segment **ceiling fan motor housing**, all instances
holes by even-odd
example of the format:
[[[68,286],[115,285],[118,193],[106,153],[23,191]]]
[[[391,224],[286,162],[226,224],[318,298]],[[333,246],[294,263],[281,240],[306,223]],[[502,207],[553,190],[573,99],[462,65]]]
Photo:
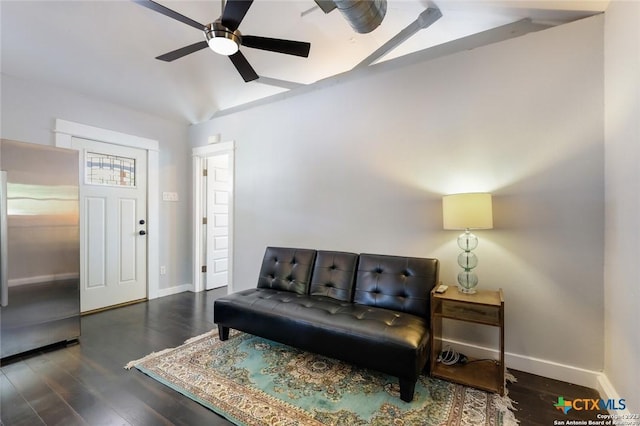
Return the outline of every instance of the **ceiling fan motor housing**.
[[[386,14],[387,6],[387,0],[333,0],[336,6],[355,31],[362,34],[371,32],[381,24]]]
[[[242,35],[238,30],[232,31],[226,27],[218,20],[206,26],[204,32],[207,43],[214,52],[227,56],[231,55],[237,52],[242,42]]]

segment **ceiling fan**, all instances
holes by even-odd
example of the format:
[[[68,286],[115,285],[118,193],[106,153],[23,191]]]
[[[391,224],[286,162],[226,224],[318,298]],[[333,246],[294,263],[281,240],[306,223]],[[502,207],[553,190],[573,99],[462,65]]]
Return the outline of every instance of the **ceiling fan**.
[[[238,29],[241,22],[254,0],[228,0],[225,5],[223,0],[223,9],[221,17],[210,24],[204,25],[151,0],[132,0],[140,5],[203,31],[205,40],[189,45],[162,55],[155,58],[163,61],[170,62],[205,48],[209,47],[217,53],[228,56],[231,61],[246,83],[260,78],[244,55],[238,50],[241,45],[247,47],[304,57],[308,57],[311,43],[247,35],[242,35]]]

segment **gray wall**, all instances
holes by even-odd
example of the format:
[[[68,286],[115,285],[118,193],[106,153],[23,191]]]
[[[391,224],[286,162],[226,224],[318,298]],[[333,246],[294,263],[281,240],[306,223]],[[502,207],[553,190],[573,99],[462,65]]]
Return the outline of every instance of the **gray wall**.
[[[488,191],[494,194],[494,230],[478,231],[480,288],[504,290],[506,299],[506,351],[590,370],[603,369],[603,246],[604,242],[603,61],[603,19],[602,15],[512,40],[391,71],[374,72],[360,79],[347,79],[319,90],[227,115],[190,128],[191,145],[205,145],[208,136],[220,133],[223,140],[236,140],[235,248],[234,283],[237,290],[255,286],[261,258],[267,244],[439,258],[442,262],[441,276],[444,283],[453,284],[457,273],[457,231],[442,231],[441,195],[455,192]],[[464,339],[486,343],[485,338],[467,334]]]
[[[637,274],[640,255],[640,227],[637,214],[640,210],[640,123],[640,50],[640,3],[628,1],[613,1],[605,13],[605,93],[606,203],[605,300],[605,373],[621,397],[626,399],[629,412],[640,413],[640,369],[637,364],[640,357],[640,334],[637,327],[640,322],[640,293]]]
[[[189,179],[191,167],[186,125],[172,122],[140,112],[43,84],[26,81],[1,74],[1,105],[2,109],[1,134],[2,138],[46,145],[55,145],[53,129],[56,118],[157,140],[160,146],[160,190],[178,192],[181,200],[176,203],[160,202],[160,265],[167,265],[167,274],[160,277],[159,289],[191,283],[191,192]]]

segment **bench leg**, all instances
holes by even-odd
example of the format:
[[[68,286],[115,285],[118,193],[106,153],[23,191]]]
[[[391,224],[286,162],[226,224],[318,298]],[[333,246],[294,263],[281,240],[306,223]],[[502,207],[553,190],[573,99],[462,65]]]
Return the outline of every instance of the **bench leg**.
[[[228,340],[229,336],[229,327],[225,327],[221,325],[218,325],[219,340],[224,341]]]
[[[417,380],[412,380],[401,378],[399,379],[400,389],[400,397],[403,401],[407,402],[411,402],[413,399],[415,387]]]

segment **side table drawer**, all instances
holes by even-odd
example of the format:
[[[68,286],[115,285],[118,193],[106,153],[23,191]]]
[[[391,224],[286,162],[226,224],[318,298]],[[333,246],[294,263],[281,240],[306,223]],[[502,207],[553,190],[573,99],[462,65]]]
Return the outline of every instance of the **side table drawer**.
[[[453,318],[459,320],[498,326],[500,325],[500,312],[499,307],[474,304],[470,304],[462,302],[450,301],[446,301],[438,300],[436,308],[435,315],[441,315],[446,318]]]

